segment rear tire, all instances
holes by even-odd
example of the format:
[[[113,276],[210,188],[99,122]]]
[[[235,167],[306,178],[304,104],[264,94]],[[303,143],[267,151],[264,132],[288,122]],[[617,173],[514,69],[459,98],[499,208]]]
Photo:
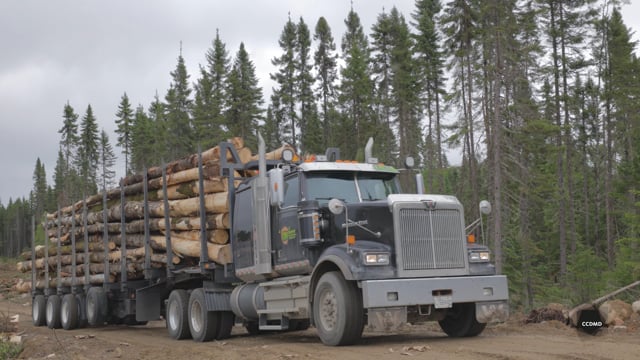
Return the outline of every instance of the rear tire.
[[[191,337],[191,334],[189,326],[189,315],[188,311],[189,305],[189,297],[186,290],[180,289],[176,289],[171,292],[167,302],[166,313],[166,326],[170,337],[177,340],[186,339]]]
[[[207,311],[204,289],[199,288],[192,291],[189,300],[188,317],[189,315],[189,327],[193,340],[199,342],[205,342],[213,340],[218,334],[218,312]]]
[[[60,318],[61,310],[61,298],[57,295],[50,295],[47,300],[46,305],[46,323],[49,329],[57,329],[61,327],[61,322]]]
[[[87,293],[86,302],[87,320],[89,325],[94,326],[103,326],[107,319],[108,310],[107,305],[107,298],[104,289],[101,287],[91,287]]]
[[[235,322],[235,317],[232,311],[222,311],[218,313],[218,326],[216,338],[218,340],[229,338],[233,327]]]
[[[46,325],[46,298],[42,295],[36,295],[32,301],[32,318],[34,326],[42,326]]]
[[[79,316],[79,308],[76,296],[73,294],[67,294],[63,296],[61,304],[60,319],[62,327],[66,330],[72,330],[78,328]]]
[[[479,323],[476,319],[475,308],[475,303],[457,303],[448,311],[446,317],[438,322],[442,330],[450,337],[471,337],[479,335],[487,325],[483,323]]]
[[[324,344],[333,346],[350,345],[355,343],[360,340],[364,325],[364,312],[362,304],[362,295],[353,282],[347,282],[339,272],[334,271],[323,274],[320,278],[316,287],[314,295],[313,310],[314,322],[321,340]]]

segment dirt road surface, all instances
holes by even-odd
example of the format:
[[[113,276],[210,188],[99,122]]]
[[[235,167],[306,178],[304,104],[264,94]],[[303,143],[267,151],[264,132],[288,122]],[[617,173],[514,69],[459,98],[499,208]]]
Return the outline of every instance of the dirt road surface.
[[[582,334],[555,321],[540,324],[524,325],[516,316],[507,323],[489,327],[477,338],[452,339],[445,336],[435,323],[411,327],[399,333],[389,335],[365,332],[360,345],[345,347],[328,347],[321,344],[313,328],[299,332],[279,333],[251,336],[241,327],[235,327],[231,339],[206,343],[197,343],[190,340],[177,341],[169,338],[162,320],[139,327],[111,326],[100,328],[87,328],[70,331],[49,329],[45,327],[34,327],[31,322],[31,308],[29,296],[0,299],[0,313],[12,315],[19,314],[18,332],[22,334],[24,341],[24,350],[19,358],[24,359],[173,359],[241,359],[280,360],[325,359],[329,360],[346,359],[517,359],[640,359],[640,331],[637,327],[638,319],[625,328],[603,330],[596,336]]]

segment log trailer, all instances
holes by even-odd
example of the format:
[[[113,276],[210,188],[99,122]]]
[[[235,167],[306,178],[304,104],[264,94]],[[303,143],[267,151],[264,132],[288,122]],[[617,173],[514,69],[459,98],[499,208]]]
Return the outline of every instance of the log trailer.
[[[109,324],[141,325],[149,321],[165,319],[169,337],[176,339],[190,338],[200,342],[229,337],[233,326],[241,323],[251,335],[267,331],[302,330],[314,325],[323,344],[332,346],[354,344],[360,340],[365,324],[373,331],[394,331],[407,322],[438,321],[443,331],[451,337],[466,337],[479,335],[488,323],[505,321],[508,316],[508,292],[506,276],[496,275],[486,246],[467,241],[462,204],[454,196],[400,193],[399,170],[379,163],[370,155],[372,142],[367,145],[365,163],[341,160],[339,149],[332,148],[308,161],[298,161],[292,151],[285,151],[281,160],[266,160],[264,144],[260,136],[259,160],[244,164],[238,160],[236,149],[228,143],[221,143],[220,175],[229,181],[230,237],[232,261],[222,265],[210,260],[207,254],[204,197],[200,193],[201,253],[196,266],[175,265],[168,256],[164,268],[153,267],[147,255],[144,262],[144,279],[127,280],[126,233],[121,234],[122,268],[117,277],[110,276],[108,259],[103,275],[90,275],[88,256],[76,264],[75,243],[71,277],[61,278],[60,255],[45,256],[46,264],[56,264],[51,275],[46,265],[44,286],[36,286],[36,265],[32,265],[32,313],[34,325],[70,329],[87,325],[102,326]],[[256,169],[258,176],[237,179],[235,173]],[[148,235],[149,215],[145,210],[146,254],[150,254]],[[171,234],[167,232],[167,255],[172,253]],[[84,267],[84,275],[75,276],[76,267]],[[125,198],[122,190],[121,205],[124,214]],[[201,160],[199,183],[203,189]],[[167,205],[165,180],[165,210]],[[105,258],[107,253],[105,229]]]

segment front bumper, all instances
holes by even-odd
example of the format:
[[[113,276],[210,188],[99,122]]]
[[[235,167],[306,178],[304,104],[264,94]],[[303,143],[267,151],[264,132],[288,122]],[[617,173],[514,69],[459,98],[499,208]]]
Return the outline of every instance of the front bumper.
[[[477,317],[480,322],[487,322],[504,321],[508,315],[508,290],[507,277],[503,275],[495,275],[491,276],[470,276],[427,278],[405,278],[361,281],[364,308],[371,308],[403,307],[419,305],[435,305],[435,297],[442,293],[450,294],[453,303],[476,303]]]

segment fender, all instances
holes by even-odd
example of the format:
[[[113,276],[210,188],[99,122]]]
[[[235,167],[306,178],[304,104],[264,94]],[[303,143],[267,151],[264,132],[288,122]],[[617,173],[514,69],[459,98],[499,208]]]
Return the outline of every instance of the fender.
[[[375,279],[393,278],[397,276],[393,262],[387,266],[377,266],[373,267],[365,266],[363,263],[361,254],[365,251],[383,251],[392,254],[390,246],[375,242],[363,240],[358,240],[355,245],[350,247],[351,253],[348,252],[346,244],[341,244],[332,246],[326,249],[320,257],[315,266],[312,272],[309,287],[309,302],[312,304],[315,289],[317,282],[322,274],[329,271],[340,271],[346,281],[354,281]]]

